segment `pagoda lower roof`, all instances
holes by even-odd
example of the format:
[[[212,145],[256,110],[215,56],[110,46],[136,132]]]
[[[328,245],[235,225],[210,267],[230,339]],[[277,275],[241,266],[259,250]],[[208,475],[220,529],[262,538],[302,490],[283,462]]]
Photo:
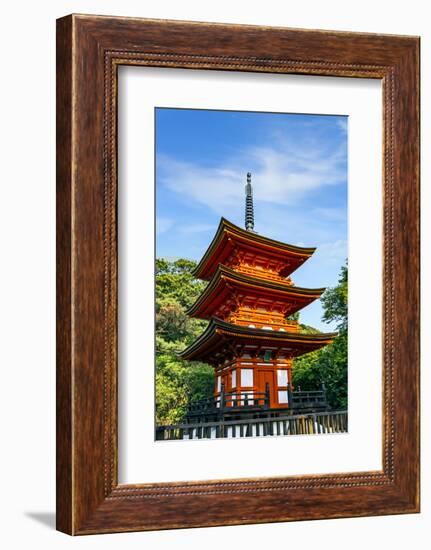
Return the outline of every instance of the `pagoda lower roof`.
[[[321,348],[331,343],[338,333],[293,333],[246,327],[228,323],[217,318],[213,318],[204,332],[187,348],[179,354],[181,358],[188,360],[197,360],[215,364],[219,363],[224,356],[239,348],[251,351],[261,349],[270,349],[280,351],[291,357],[296,357]]]
[[[257,299],[265,298],[284,307],[286,315],[291,315],[320,297],[326,288],[310,289],[303,288],[286,283],[256,277],[236,271],[223,265],[219,265],[210,282],[196,301],[187,312],[189,316],[206,319],[213,317],[220,306],[229,302],[233,297],[233,293],[240,294],[244,296],[253,296]]]
[[[213,239],[201,260],[192,273],[197,278],[208,280],[212,277],[219,264],[224,264],[231,253],[236,246],[244,247],[253,251],[258,251],[265,254],[269,258],[280,260],[284,262],[285,266],[283,276],[288,276],[313,254],[316,249],[301,247],[281,242],[244,229],[239,227],[222,217],[215,235]]]

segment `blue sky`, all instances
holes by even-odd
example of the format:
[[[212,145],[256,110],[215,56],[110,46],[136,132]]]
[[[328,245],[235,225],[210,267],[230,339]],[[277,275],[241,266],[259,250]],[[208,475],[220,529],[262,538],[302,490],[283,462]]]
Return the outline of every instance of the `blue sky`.
[[[341,267],[347,257],[347,116],[312,115],[157,108],[156,114],[156,257],[200,259],[208,246],[217,228],[221,215],[240,226],[244,227],[245,185],[247,172],[251,171],[254,197],[255,229],[260,234],[295,245],[318,247],[313,256],[291,276],[296,285],[313,288],[336,285]],[[322,305],[317,301],[301,311],[301,322],[326,330],[336,328],[321,321]]]

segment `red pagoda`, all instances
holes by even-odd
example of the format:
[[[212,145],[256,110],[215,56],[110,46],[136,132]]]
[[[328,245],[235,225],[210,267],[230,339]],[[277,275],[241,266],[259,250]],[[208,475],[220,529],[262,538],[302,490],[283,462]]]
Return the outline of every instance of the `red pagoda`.
[[[312,289],[296,287],[289,276],[314,253],[315,249],[290,245],[260,235],[254,231],[253,199],[250,173],[247,173],[245,230],[222,218],[214,238],[194,272],[195,277],[208,281],[208,285],[187,313],[193,317],[209,320],[208,328],[180,355],[186,360],[206,362],[214,366],[215,376],[214,396],[211,407],[192,403],[187,420],[208,420],[214,412],[224,410],[231,419],[258,413],[276,416],[294,409],[295,403],[304,405],[301,410],[327,407],[324,391],[307,393],[294,391],[292,384],[292,367],[294,358],[323,347],[332,342],[337,333],[302,333],[294,314],[321,296],[325,288]]]

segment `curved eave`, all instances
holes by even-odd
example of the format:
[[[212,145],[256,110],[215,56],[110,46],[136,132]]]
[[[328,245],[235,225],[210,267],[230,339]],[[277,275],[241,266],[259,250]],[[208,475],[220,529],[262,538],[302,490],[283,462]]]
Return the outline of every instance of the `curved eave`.
[[[218,246],[224,235],[227,232],[237,237],[239,241],[246,242],[265,248],[275,255],[297,257],[300,263],[290,272],[292,272],[315,252],[316,248],[312,248],[300,247],[281,242],[246,230],[239,227],[222,217],[215,235],[208,248],[199,263],[193,271],[193,275],[197,278],[208,279],[204,274],[206,267],[211,257],[217,252]]]
[[[303,307],[320,297],[326,288],[311,289],[299,287],[255,277],[235,271],[223,265],[219,265],[211,280],[204,290],[192,306],[187,310],[187,315],[194,317],[208,318],[212,316],[212,311],[207,310],[207,303],[215,304],[215,298],[225,287],[229,283],[238,288],[246,290],[248,288],[250,292],[255,292],[262,295],[266,293],[286,302],[290,299],[302,301],[297,308],[292,308],[289,314],[294,313]]]
[[[243,343],[247,341],[256,344],[290,348],[295,356],[301,355],[310,351],[314,351],[333,342],[338,333],[320,333],[312,334],[294,333],[266,330],[240,326],[227,323],[219,319],[212,319],[204,332],[187,348],[178,355],[185,360],[197,360],[208,361],[208,356],[212,354],[215,350],[223,346],[226,339],[232,339]]]

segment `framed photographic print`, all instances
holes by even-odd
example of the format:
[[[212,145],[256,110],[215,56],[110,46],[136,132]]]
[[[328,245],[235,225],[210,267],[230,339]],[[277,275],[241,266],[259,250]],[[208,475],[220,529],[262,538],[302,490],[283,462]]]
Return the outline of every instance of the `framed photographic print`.
[[[57,528],[69,534],[81,534],[418,512],[419,508],[419,109],[419,38],[409,37],[171,21],[71,15],[57,22]]]

